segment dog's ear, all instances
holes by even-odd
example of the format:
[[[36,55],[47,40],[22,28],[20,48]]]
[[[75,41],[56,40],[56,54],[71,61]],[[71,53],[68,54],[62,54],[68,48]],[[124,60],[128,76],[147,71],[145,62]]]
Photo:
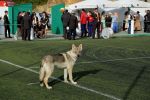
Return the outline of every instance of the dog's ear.
[[[75,49],[76,48],[75,44],[72,44],[72,49]]]
[[[78,47],[81,52],[82,50],[82,44],[80,44],[79,47]]]

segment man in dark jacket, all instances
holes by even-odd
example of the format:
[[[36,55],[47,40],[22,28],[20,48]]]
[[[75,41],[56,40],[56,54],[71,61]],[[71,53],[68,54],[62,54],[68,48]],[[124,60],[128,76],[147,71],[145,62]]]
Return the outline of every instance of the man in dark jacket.
[[[100,30],[101,18],[100,13],[99,13],[97,8],[95,8],[93,15],[92,15],[94,19],[93,26],[93,32],[92,36],[93,40],[95,37],[95,33],[97,33],[97,39],[98,38],[100,38]],[[96,31],[97,29],[97,32]]]
[[[76,34],[76,29],[78,26],[78,22],[77,17],[76,17],[74,12],[73,11],[70,17],[69,26],[69,32],[68,39],[72,39],[72,37],[74,41],[75,40]]]
[[[147,32],[150,33],[150,10],[148,10],[147,14],[148,12],[147,19]]]
[[[24,20],[23,20],[25,13],[25,11],[23,11],[20,18],[20,22],[21,26],[20,24],[21,28],[21,32],[22,40],[25,40],[24,27]]]
[[[24,36],[25,36],[24,38],[26,41],[27,37],[30,42],[30,38],[31,24],[31,20],[30,13],[28,12],[26,12],[24,18],[23,16],[24,29]]]
[[[66,10],[63,12],[63,16],[62,14],[61,18],[63,25],[64,39],[67,39],[67,27],[69,26],[70,16],[70,12],[69,14],[68,10]]]
[[[10,23],[8,17],[8,11],[5,11],[4,20],[5,33],[5,38],[8,38],[7,36],[7,32],[8,30],[8,35],[9,37],[10,39],[11,38],[10,33],[10,29],[9,25]]]
[[[106,27],[110,27],[109,28],[111,27],[112,19],[110,11],[107,16],[106,14],[105,20],[106,24]]]

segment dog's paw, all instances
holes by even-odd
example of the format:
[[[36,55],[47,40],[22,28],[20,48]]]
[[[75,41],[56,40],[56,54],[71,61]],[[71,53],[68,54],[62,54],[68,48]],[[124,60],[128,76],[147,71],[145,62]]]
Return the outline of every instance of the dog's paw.
[[[72,82],[72,84],[76,85],[78,83],[76,82]]]
[[[52,87],[50,86],[48,86],[47,89],[52,89]]]
[[[39,85],[42,87],[45,85],[42,83]]]
[[[69,81],[68,80],[64,80],[65,83],[69,83]]]

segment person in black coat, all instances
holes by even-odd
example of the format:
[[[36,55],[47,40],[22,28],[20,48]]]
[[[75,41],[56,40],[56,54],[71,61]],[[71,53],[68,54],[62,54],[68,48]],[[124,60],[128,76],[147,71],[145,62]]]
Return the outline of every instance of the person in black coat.
[[[78,26],[78,21],[77,17],[76,17],[74,12],[73,11],[71,15],[70,15],[69,28],[69,32],[68,39],[72,39],[75,40],[76,34],[76,29]]]
[[[149,34],[150,30],[150,10],[147,10],[146,15],[144,17],[144,32],[148,32]]]
[[[146,15],[144,17],[144,32],[148,31],[147,30],[147,9],[146,11]]]
[[[5,33],[5,38],[9,38],[7,37],[11,38],[10,33],[10,29],[9,25],[10,23],[8,17],[8,11],[5,11],[4,20]],[[8,32],[8,37],[7,34],[7,30]]]
[[[44,10],[43,15],[41,19],[41,22],[44,27],[44,33],[46,37],[48,26],[49,28],[48,22],[49,24],[49,16],[48,15]]]
[[[21,36],[21,24],[22,16],[22,12],[19,12],[17,18],[17,33],[16,31],[17,38],[20,34]]]
[[[22,40],[25,40],[24,31],[24,20],[23,20],[25,13],[25,11],[23,11],[20,17],[20,20],[21,24],[20,22],[21,32]]]
[[[27,40],[27,37],[30,42],[30,37],[31,25],[32,25],[31,20],[30,13],[28,12],[26,12],[24,17],[23,18],[24,27],[23,25],[24,29],[24,39]]]
[[[69,26],[70,16],[71,16],[69,12],[67,11],[69,10],[65,10],[62,15],[61,18],[63,26],[64,39],[67,39],[67,27]]]
[[[101,17],[100,13],[99,13],[97,8],[95,8],[93,13],[92,16],[94,18],[93,25],[93,32],[92,37],[94,40],[95,37],[96,31],[97,29],[97,38],[100,38],[100,27],[101,21]]]
[[[107,14],[109,15],[106,15],[105,19],[106,27],[109,27],[110,29],[112,21],[111,13]]]

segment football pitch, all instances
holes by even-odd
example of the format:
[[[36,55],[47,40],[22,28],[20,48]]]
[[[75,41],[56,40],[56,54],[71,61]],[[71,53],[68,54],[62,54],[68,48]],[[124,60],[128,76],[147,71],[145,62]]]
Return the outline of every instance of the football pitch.
[[[99,39],[83,39],[71,41],[67,40],[46,40],[24,41],[16,41],[0,42],[0,100],[150,100],[150,37],[133,37],[129,38],[115,38],[107,40]],[[81,43],[83,44],[83,50],[82,55],[77,61],[74,67],[73,74],[74,80],[78,82],[78,85],[74,85],[63,82],[63,70],[61,69],[55,68],[54,72],[52,75],[53,77],[49,79],[49,85],[52,85],[53,89],[48,90],[44,87],[40,87],[39,82],[39,68],[42,57],[49,54],[53,54],[62,53],[70,50],[73,43],[77,45]]]

